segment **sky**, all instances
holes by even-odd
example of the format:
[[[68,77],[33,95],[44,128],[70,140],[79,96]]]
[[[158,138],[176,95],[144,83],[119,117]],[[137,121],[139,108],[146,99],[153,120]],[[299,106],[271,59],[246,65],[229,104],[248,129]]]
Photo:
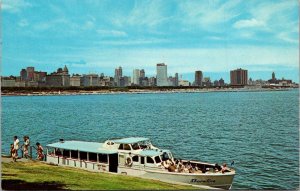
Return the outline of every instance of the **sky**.
[[[95,73],[113,76],[115,68],[122,66],[124,75],[131,76],[133,69],[145,69],[146,76],[156,76],[156,63],[165,63],[168,67],[168,74],[173,76],[177,72],[184,79],[194,81],[194,71],[200,70],[213,80],[222,78],[229,82],[230,70],[241,68],[248,70],[248,76],[254,79],[270,79],[273,70],[278,78],[284,78],[299,82],[299,0],[194,0],[90,0],[2,0],[1,4],[2,16],[2,62],[1,75],[20,75],[20,70],[29,66],[33,66],[39,71],[54,72],[57,68],[67,66],[70,73],[77,73],[82,74]]]

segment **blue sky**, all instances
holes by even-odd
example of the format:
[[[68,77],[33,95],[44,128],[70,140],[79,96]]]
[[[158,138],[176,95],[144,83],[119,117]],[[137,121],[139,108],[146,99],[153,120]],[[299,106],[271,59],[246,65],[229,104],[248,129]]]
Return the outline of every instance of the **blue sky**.
[[[123,66],[123,74],[131,76],[133,68],[145,69],[147,76],[155,76],[156,68],[156,63],[165,62],[168,66],[168,74],[173,76],[176,71],[185,79],[193,81],[194,70],[202,70],[205,76],[210,76],[212,80],[222,78],[229,83],[229,71],[240,67],[249,70],[249,76],[255,79],[270,79],[273,70],[278,78],[284,77],[299,82],[299,29],[298,0],[292,0],[223,0],[189,0],[185,1],[173,0],[45,0],[2,0],[2,75],[19,75],[19,71],[27,66],[34,66],[38,70],[52,72],[59,67],[68,66],[70,73],[102,73],[113,76],[114,69],[119,66]]]

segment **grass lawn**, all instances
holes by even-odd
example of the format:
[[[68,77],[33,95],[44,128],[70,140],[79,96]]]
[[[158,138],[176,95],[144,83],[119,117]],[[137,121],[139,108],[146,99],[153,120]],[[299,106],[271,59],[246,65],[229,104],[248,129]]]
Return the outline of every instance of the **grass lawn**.
[[[66,189],[77,190],[107,190],[105,189],[114,190],[149,190],[166,189],[170,190],[189,189],[196,189],[191,186],[176,185],[153,180],[144,179],[122,175],[117,175],[105,173],[96,173],[74,168],[57,166],[50,165],[38,162],[29,162],[3,163],[2,161],[2,189],[9,190],[26,190],[30,189],[43,190],[47,189],[50,190],[62,190]]]

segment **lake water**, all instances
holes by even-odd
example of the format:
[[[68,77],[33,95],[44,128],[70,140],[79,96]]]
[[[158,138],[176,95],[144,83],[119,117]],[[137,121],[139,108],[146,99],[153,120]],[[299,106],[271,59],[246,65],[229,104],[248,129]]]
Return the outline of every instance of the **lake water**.
[[[225,162],[229,164],[234,160],[237,173],[234,180],[233,188],[238,189],[299,189],[299,94],[297,89],[291,91],[257,92],[223,92],[201,93],[141,94],[95,95],[60,96],[48,96],[2,97],[2,152],[8,153],[10,144],[13,140],[14,135],[21,137],[29,135],[32,143],[39,142],[43,145],[58,141],[60,137],[66,139],[102,142],[109,138],[118,137],[138,136],[149,137],[154,145],[172,150],[176,158],[192,159],[221,164]]]

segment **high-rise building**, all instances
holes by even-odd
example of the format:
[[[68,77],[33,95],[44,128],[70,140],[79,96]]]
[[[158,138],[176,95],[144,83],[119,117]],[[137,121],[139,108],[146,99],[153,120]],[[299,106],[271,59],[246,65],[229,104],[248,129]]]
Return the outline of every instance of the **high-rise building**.
[[[21,81],[26,81],[27,79],[27,73],[26,69],[22,69],[20,72],[20,75]]]
[[[32,81],[34,77],[34,67],[27,67],[27,80]]]
[[[157,64],[157,76],[156,78],[157,86],[166,86],[170,85],[168,83],[167,68],[167,64],[166,66],[164,63],[161,63]]]
[[[248,81],[248,71],[246,70],[244,70],[240,68],[241,69],[238,69],[230,71],[230,77],[231,85],[247,85]]]
[[[219,86],[223,87],[225,84],[223,79],[221,78],[219,81]]]
[[[140,78],[145,78],[145,73],[144,69],[141,69],[140,72]]]
[[[197,86],[202,86],[202,80],[203,76],[202,71],[195,71],[195,78],[194,85]]]
[[[115,69],[115,72],[114,81],[116,85],[116,86],[120,87],[121,85],[122,72],[122,68],[120,65],[120,67]]]
[[[140,71],[139,69],[134,69],[133,71],[132,84],[135,85],[139,85]]]
[[[178,74],[179,73],[175,73],[175,79],[174,86],[177,87],[179,85]]]

